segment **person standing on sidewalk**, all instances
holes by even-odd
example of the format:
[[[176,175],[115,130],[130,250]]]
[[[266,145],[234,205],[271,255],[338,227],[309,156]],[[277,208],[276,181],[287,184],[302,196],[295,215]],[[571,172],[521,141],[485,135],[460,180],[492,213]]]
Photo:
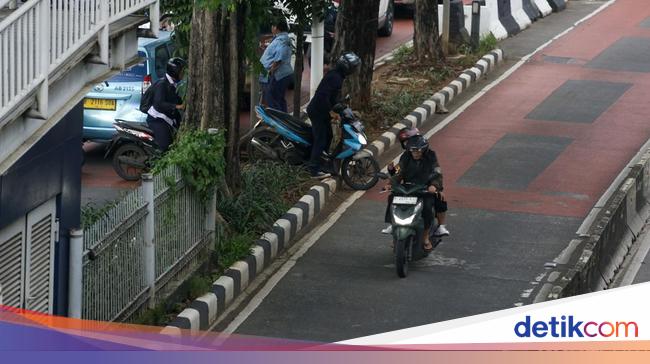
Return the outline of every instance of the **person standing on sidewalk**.
[[[260,61],[268,74],[259,76],[263,92],[263,99],[268,107],[287,113],[287,106],[285,96],[293,75],[293,70],[291,66],[291,60],[292,50],[291,41],[288,35],[288,26],[286,20],[282,19],[272,25],[273,40],[264,51]]]
[[[310,160],[308,166],[312,178],[320,179],[325,178],[331,175],[321,171],[321,154],[328,149],[332,138],[331,118],[330,113],[339,101],[344,79],[359,69],[361,62],[360,58],[354,53],[349,52],[343,54],[337,61],[335,67],[329,71],[323,78],[319,84],[313,97],[307,107],[307,112],[312,125],[313,140]]]

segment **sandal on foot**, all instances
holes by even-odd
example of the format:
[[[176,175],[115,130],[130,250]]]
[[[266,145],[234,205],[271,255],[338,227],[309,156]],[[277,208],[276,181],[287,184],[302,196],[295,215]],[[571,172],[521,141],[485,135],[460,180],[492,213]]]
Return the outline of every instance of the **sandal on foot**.
[[[426,253],[431,253],[429,252],[433,251],[434,247],[432,243],[429,243],[429,247],[426,246],[426,243],[423,247],[423,251]]]

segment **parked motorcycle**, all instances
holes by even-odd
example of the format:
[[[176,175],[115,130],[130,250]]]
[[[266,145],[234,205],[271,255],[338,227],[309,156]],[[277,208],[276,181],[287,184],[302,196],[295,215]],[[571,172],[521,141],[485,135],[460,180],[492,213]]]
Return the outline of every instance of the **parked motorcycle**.
[[[423,202],[423,197],[427,194],[431,194],[427,190],[427,186],[414,184],[394,184],[392,187],[393,198],[390,210],[394,248],[395,263],[397,275],[401,278],[405,278],[408,274],[409,263],[426,257],[429,253],[424,251],[424,221],[422,216]],[[434,237],[435,228],[436,224],[434,223],[431,229],[429,238],[434,248],[442,241],[442,237]]]
[[[105,155],[105,159],[112,154],[112,164],[115,171],[120,177],[128,181],[135,181],[141,179],[141,174],[147,171],[151,166],[151,162],[160,156],[161,152],[153,137],[153,131],[143,124],[121,120],[117,119],[114,125],[117,131],[107,148]]]
[[[305,120],[294,118],[292,115],[258,105],[255,109],[260,121],[255,125],[250,141],[248,150],[249,156],[252,160],[262,158],[286,162],[293,165],[306,164],[310,158],[313,140],[311,125]],[[333,175],[340,175],[347,185],[356,190],[366,190],[372,188],[378,180],[379,165],[372,155],[365,153],[356,153],[368,144],[363,125],[347,105],[339,104],[336,108],[341,119],[341,137],[332,154],[324,153],[322,157],[324,166],[328,166]]]

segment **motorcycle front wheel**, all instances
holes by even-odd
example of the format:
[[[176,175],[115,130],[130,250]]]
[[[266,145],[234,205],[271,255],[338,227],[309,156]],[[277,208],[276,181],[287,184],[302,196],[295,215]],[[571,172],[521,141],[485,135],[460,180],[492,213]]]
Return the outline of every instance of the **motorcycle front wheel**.
[[[408,242],[411,237],[405,239],[397,240],[395,244],[395,263],[397,275],[401,278],[405,278],[408,274],[408,250],[409,246]]]
[[[143,148],[133,144],[122,144],[113,155],[112,164],[115,171],[122,179],[129,181],[136,181],[140,179],[142,174],[145,170],[145,168],[148,157]]]
[[[349,157],[344,160],[341,166],[341,174],[343,179],[347,185],[356,190],[367,190],[375,186],[379,179],[377,174],[379,171],[379,166],[374,157],[367,156],[356,160],[352,159],[352,157]]]

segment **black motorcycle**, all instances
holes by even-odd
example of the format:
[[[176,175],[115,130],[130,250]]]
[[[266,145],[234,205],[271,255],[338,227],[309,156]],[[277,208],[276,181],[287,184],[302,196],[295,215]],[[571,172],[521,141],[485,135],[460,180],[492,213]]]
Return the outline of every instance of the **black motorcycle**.
[[[105,159],[112,154],[112,164],[115,171],[120,177],[128,181],[136,181],[140,179],[142,174],[151,168],[151,162],[156,159],[161,155],[160,149],[154,140],[153,131],[143,124],[121,120],[117,119],[114,125],[117,131],[107,148],[105,155]]]
[[[392,192],[393,198],[390,211],[394,246],[394,251],[395,263],[397,275],[401,278],[407,277],[408,273],[409,263],[426,257],[429,253],[424,250],[424,221],[422,215],[423,205],[423,197],[429,193],[426,186],[414,184],[400,184],[396,183],[392,188]],[[436,226],[435,221],[430,230],[430,240],[434,248],[442,241],[442,237],[435,237],[433,234]]]

